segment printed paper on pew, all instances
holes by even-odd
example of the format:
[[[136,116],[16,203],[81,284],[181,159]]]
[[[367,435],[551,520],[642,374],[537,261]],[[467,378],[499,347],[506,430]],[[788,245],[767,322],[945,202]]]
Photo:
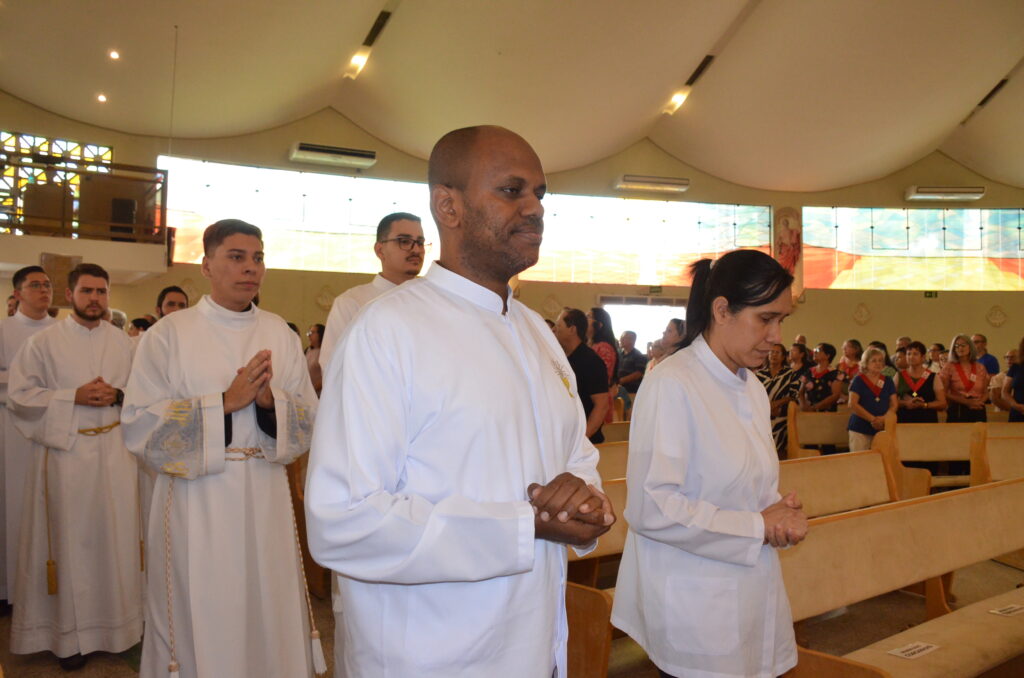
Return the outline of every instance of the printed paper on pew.
[[[939,648],[939,646],[933,644],[922,642],[913,642],[902,647],[891,650],[887,653],[907,659],[916,659]]]
[[[990,613],[1002,616],[1014,616],[1023,612],[1024,612],[1024,605],[1015,604],[1011,604],[1000,608],[989,610]]]

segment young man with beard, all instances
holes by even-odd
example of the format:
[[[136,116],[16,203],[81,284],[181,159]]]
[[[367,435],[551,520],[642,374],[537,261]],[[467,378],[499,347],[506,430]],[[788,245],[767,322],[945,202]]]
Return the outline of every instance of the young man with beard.
[[[15,272],[12,280],[17,310],[11,317],[0,322],[0,476],[4,495],[0,508],[0,545],[4,550],[0,562],[0,598],[9,601],[13,599],[25,480],[32,458],[32,443],[17,430],[6,406],[10,366],[18,350],[29,337],[57,322],[47,314],[53,295],[52,282],[41,266],[27,266]]]
[[[337,297],[332,306],[321,341],[319,361],[324,372],[339,340],[360,309],[370,301],[401,284],[418,276],[423,264],[426,246],[420,218],[412,214],[399,212],[385,216],[378,224],[374,252],[381,262],[382,270],[369,283],[351,288]]]
[[[142,636],[142,578],[139,543],[137,464],[124,445],[118,419],[131,364],[130,340],[123,332],[102,320],[109,306],[109,275],[96,264],[81,264],[69,273],[67,296],[74,313],[28,339],[11,365],[8,404],[18,430],[33,442],[31,469],[25,479],[26,495],[19,546],[10,651],[19,655],[49,650],[59,658],[62,668],[73,669],[85,664],[85,654],[96,651],[121,652],[136,644]]]
[[[501,127],[476,127],[451,131],[435,145],[428,164],[431,211],[440,233],[440,257],[423,278],[410,281],[364,308],[342,339],[326,371],[305,496],[310,549],[317,560],[338,573],[345,618],[345,670],[351,676],[440,678],[510,676],[565,676],[567,631],[564,601],[567,543],[586,550],[615,521],[610,503],[598,488],[597,451],[585,436],[586,424],[567,358],[541,317],[512,298],[508,280],[537,262],[543,231],[545,179],[539,158],[523,138]]]
[[[210,280],[211,292],[192,307],[166,315],[147,332],[138,349],[126,392],[123,419],[127,446],[159,474],[154,488],[147,543],[146,630],[140,672],[142,678],[162,678],[175,670],[180,678],[309,678],[322,651],[307,606],[285,465],[307,451],[317,403],[298,339],[282,318],[253,304],[266,270],[261,230],[240,220],[221,220],[205,230],[202,274]]]

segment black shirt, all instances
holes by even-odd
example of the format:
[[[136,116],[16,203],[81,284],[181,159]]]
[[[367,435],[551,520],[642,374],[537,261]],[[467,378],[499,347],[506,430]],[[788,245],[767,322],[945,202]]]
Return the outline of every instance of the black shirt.
[[[607,368],[603,360],[589,347],[581,343],[567,358],[576,378],[578,392],[584,409],[585,415],[588,419],[594,407],[592,395],[607,394],[609,390],[607,375]],[[590,438],[591,442],[596,444],[605,441],[600,428]]]

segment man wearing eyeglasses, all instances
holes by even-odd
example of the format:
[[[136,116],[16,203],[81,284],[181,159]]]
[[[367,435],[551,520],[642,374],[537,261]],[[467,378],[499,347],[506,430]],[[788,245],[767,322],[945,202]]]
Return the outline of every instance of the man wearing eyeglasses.
[[[409,213],[397,212],[385,216],[378,224],[374,252],[381,261],[382,271],[369,283],[351,288],[336,298],[329,314],[322,340],[319,361],[325,375],[329,360],[339,339],[360,309],[370,301],[401,284],[418,276],[423,264],[425,251],[429,244],[425,242],[420,217]]]
[[[11,600],[13,596],[17,550],[22,512],[21,508],[26,474],[31,462],[31,442],[16,429],[6,408],[7,398],[8,370],[15,355],[22,344],[32,335],[56,322],[47,312],[52,300],[52,283],[41,266],[28,266],[17,271],[13,276],[14,296],[18,304],[16,312],[0,324],[0,476],[5,498],[0,503],[0,546],[4,551],[0,566],[0,599]]]
[[[977,361],[982,364],[990,375],[995,375],[1000,372],[998,359],[987,351],[987,336],[977,333],[972,336],[971,340],[977,355]]]

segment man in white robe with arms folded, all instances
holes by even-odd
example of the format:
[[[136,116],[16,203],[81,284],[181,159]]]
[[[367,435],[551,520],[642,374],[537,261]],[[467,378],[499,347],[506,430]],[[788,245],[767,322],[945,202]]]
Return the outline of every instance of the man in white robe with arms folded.
[[[8,406],[19,431],[34,442],[32,464],[27,476],[19,547],[10,651],[19,655],[48,650],[60,658],[61,667],[69,670],[83,666],[87,652],[121,652],[136,644],[142,636],[142,566],[139,542],[137,464],[124,445],[119,424],[120,406],[131,365],[131,341],[125,333],[101,319],[108,307],[109,274],[96,264],[79,264],[69,275],[67,295],[74,313],[30,337],[16,355],[10,370]]]
[[[615,519],[611,506],[598,488],[597,451],[585,437],[585,422],[571,367],[542,318],[512,298],[509,280],[537,262],[543,230],[544,174],[536,154],[522,138],[500,127],[479,127],[451,131],[436,144],[429,162],[431,210],[440,232],[441,256],[424,278],[409,281],[364,307],[329,362],[309,467],[305,500],[310,548],[317,561],[341,574],[340,591],[346,618],[346,672],[353,678],[469,678],[566,676],[566,626],[564,594],[568,544],[588,549]]]
[[[319,639],[312,625],[300,562],[285,465],[307,451],[317,402],[298,339],[281,318],[252,304],[265,273],[261,230],[241,220],[222,220],[205,229],[202,272],[210,281],[211,293],[190,308],[165,316],[146,333],[139,346],[126,394],[123,417],[127,446],[158,473],[148,525],[146,623],[141,669],[142,678],[171,675],[175,678],[306,678],[324,669]]]
[[[17,270],[12,278],[15,301],[19,304],[14,314],[0,322],[0,480],[4,495],[0,503],[0,545],[5,551],[0,557],[0,599],[12,601],[15,582],[19,534],[26,474],[32,459],[32,443],[18,431],[6,407],[10,364],[22,344],[32,335],[56,322],[47,312],[52,301],[53,290],[50,278],[41,266],[28,266]]]

